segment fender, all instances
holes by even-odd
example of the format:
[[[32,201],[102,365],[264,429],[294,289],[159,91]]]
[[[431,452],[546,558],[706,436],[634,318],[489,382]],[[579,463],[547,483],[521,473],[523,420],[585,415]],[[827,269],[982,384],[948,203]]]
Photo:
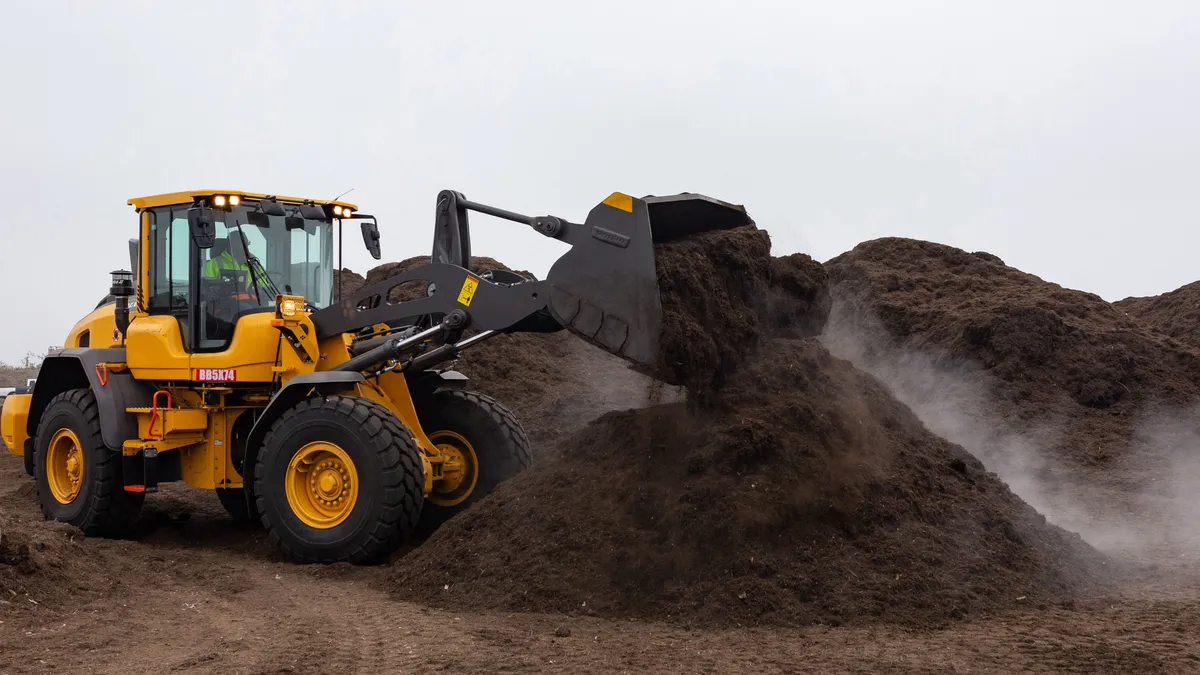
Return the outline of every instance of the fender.
[[[96,397],[103,440],[106,447],[115,452],[120,452],[125,440],[138,437],[137,416],[126,411],[129,407],[150,407],[154,389],[149,384],[136,380],[128,371],[114,372],[96,368],[101,363],[126,363],[126,352],[125,348],[68,348],[48,355],[43,361],[33,388],[29,415],[27,421],[27,432],[30,438],[35,438],[41,416],[52,399],[64,391],[79,388],[90,388]]]
[[[406,382],[415,403],[426,400],[438,390],[447,389],[466,389],[469,378],[460,372],[452,370],[444,371],[424,371],[410,374],[406,373]]]
[[[274,396],[255,421],[247,437],[244,460],[242,466],[243,485],[251,507],[251,513],[256,517],[253,507],[252,487],[254,480],[254,469],[260,445],[271,425],[287,410],[314,392],[321,394],[334,394],[353,389],[356,384],[364,381],[363,375],[358,372],[332,371],[320,371],[297,376],[289,380],[285,386]]]

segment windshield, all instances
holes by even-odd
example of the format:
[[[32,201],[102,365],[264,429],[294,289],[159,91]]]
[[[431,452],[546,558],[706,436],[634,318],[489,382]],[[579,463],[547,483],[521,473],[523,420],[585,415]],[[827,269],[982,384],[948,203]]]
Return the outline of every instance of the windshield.
[[[225,350],[232,339],[238,318],[248,313],[274,308],[276,294],[302,295],[311,310],[323,309],[333,302],[333,224],[326,221],[302,219],[296,206],[282,205],[287,216],[268,216],[251,204],[213,212],[216,236],[213,248],[198,250],[191,241],[187,204],[158,207],[150,210],[150,235],[148,245],[148,292],[144,302],[149,314],[168,314],[177,318],[186,349],[207,352]]]
[[[289,216],[269,216],[258,211],[256,207],[243,206],[224,211],[215,211],[216,242],[212,248],[201,252],[200,268],[202,279],[218,279],[235,285],[243,309],[274,306],[276,293],[303,296],[310,308],[322,309],[333,302],[333,226],[330,222],[304,219],[298,215],[296,207],[285,206]]]

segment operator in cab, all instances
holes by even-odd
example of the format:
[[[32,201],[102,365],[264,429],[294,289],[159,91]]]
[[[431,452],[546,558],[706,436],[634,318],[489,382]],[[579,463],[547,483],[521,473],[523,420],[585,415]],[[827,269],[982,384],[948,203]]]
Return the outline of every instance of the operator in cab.
[[[203,312],[207,329],[207,336],[211,338],[230,339],[236,319],[244,310],[259,307],[262,303],[262,294],[268,285],[262,275],[256,275],[243,254],[235,256],[231,238],[217,238],[209,252],[209,259],[204,263],[202,284],[207,292],[201,295],[206,306]]]

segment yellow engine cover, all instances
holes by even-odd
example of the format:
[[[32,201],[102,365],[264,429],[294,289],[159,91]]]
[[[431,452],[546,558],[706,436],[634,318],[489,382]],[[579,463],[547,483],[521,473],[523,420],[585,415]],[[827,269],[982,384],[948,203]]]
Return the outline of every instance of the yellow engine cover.
[[[77,322],[72,328],[64,345],[69,348],[76,347],[107,348],[120,346],[121,336],[116,330],[115,311],[116,303],[111,303],[96,309]]]

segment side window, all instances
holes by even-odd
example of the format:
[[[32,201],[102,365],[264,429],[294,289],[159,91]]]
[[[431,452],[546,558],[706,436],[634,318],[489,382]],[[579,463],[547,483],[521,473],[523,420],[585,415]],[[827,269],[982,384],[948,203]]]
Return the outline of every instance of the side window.
[[[325,239],[321,236],[326,231],[313,227],[308,228],[295,228],[290,231],[290,271],[291,291],[304,296],[308,300],[323,306],[330,302],[332,285],[332,266],[327,262],[332,260],[332,254],[324,250]]]
[[[190,272],[189,247],[190,232],[185,209],[172,211],[169,207],[151,210],[150,227],[150,275],[149,312],[158,314],[185,311],[188,304]]]

